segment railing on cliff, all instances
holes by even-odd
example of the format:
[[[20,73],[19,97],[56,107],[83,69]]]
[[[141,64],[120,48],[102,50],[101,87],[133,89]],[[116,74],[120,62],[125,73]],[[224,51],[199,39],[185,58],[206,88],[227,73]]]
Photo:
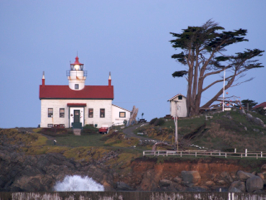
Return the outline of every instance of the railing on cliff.
[[[158,150],[152,151],[154,150],[149,150],[143,151],[143,156],[169,156],[188,157],[214,157],[233,158],[251,158],[262,159],[266,159],[266,153],[260,152],[249,152],[248,153],[247,148],[244,153],[242,152],[232,152],[213,151],[201,150],[186,150],[182,151],[164,150]]]

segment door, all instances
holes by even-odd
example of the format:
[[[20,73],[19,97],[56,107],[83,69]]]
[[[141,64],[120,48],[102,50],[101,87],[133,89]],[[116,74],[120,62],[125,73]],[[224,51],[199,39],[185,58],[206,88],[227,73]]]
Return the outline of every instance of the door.
[[[74,123],[79,123],[80,121],[80,110],[74,110]]]

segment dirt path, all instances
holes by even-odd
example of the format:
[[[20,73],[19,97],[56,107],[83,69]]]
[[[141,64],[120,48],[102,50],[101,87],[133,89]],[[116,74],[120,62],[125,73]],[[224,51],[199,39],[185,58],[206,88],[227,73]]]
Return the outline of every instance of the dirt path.
[[[124,134],[129,138],[134,137],[139,139],[143,142],[148,143],[146,142],[151,143],[155,143],[160,141],[156,140],[146,137],[140,135],[136,135],[133,131],[141,126],[147,125],[147,123],[143,123],[145,124],[139,124],[125,128],[123,131]]]

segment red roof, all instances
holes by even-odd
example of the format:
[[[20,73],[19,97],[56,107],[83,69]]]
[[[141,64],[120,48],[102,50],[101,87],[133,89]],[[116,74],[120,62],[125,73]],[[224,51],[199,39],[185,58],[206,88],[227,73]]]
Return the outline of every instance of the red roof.
[[[113,86],[85,86],[84,89],[80,90],[74,90],[70,89],[68,85],[40,85],[39,96],[40,99],[113,99],[114,97]]]
[[[257,105],[252,108],[255,109],[262,107],[262,108],[266,107],[266,102],[264,102],[262,103]]]
[[[78,55],[75,59],[75,62],[70,65],[83,65],[83,64],[79,62],[79,58]]]

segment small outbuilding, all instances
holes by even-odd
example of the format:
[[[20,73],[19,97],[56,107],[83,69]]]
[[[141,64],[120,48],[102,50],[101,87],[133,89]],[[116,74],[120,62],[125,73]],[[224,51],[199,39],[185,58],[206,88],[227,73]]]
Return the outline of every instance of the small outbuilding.
[[[174,117],[176,116],[179,117],[187,117],[187,113],[186,98],[185,96],[181,94],[178,94],[176,95],[167,101],[171,102],[170,103],[170,115]]]

